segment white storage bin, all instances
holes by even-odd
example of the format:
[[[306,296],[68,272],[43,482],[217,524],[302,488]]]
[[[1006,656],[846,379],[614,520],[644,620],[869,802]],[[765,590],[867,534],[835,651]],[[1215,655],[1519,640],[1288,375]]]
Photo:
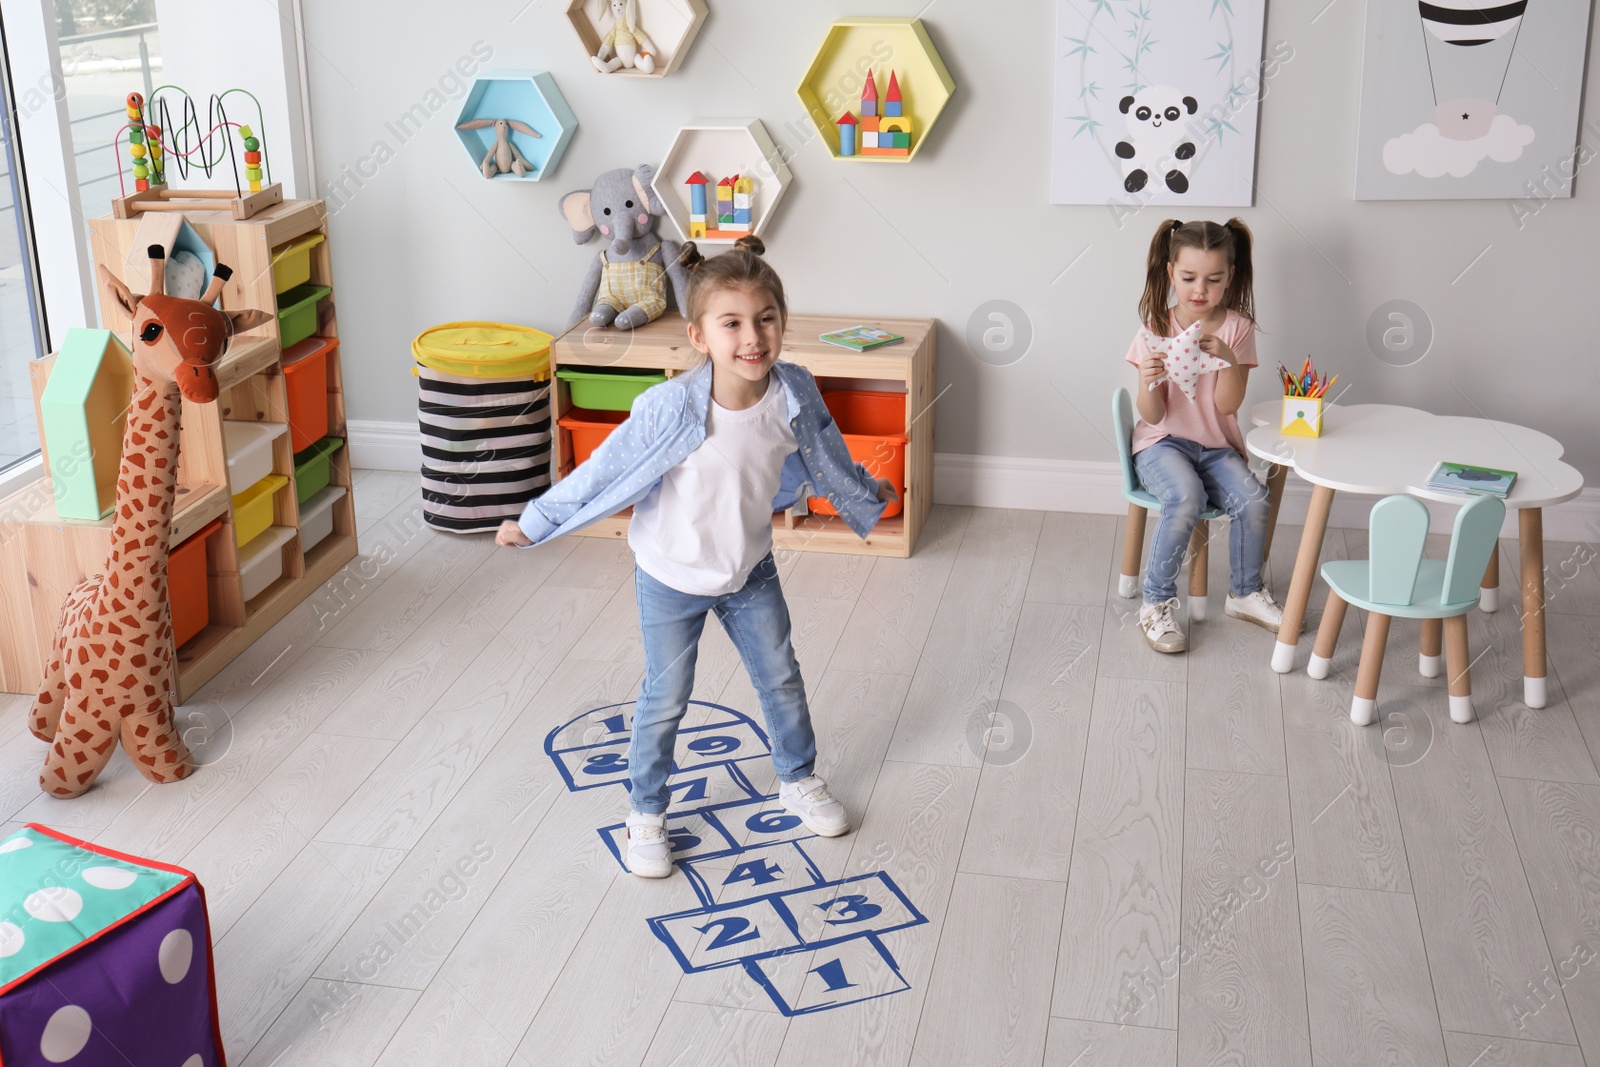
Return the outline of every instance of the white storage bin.
[[[239,567],[243,599],[247,601],[254,598],[283,574],[283,557],[282,548],[296,533],[295,528],[286,526],[273,526],[250,541],[239,551]]]
[[[228,476],[231,492],[238,494],[273,472],[273,442],[288,431],[287,423],[223,420],[223,428]]]
[[[328,486],[313,494],[300,508],[300,534],[302,551],[307,552],[332,532],[334,527],[334,506],[345,496],[347,489],[343,486]]]

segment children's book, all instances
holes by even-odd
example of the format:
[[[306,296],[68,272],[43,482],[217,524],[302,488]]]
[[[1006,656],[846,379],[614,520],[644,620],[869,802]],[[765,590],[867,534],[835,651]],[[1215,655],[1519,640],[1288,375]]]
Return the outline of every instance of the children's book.
[[[819,339],[825,342],[857,351],[862,351],[902,342],[905,336],[865,325],[821,334]]]
[[[1517,476],[1516,472],[1450,462],[1440,462],[1429,477],[1428,488],[1474,495],[1488,495],[1503,498],[1509,493]]]

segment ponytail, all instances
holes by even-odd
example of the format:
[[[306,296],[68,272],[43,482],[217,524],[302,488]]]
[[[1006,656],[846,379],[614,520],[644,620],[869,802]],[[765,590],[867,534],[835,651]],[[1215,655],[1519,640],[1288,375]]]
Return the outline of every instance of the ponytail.
[[[1236,217],[1223,224],[1207,221],[1182,222],[1169,218],[1160,224],[1151,242],[1147,262],[1146,286],[1139,302],[1139,315],[1144,326],[1154,334],[1166,336],[1170,328],[1171,284],[1168,269],[1183,247],[1193,247],[1203,251],[1222,250],[1232,268],[1232,279],[1222,301],[1224,308],[1236,312],[1255,324],[1253,297],[1253,235],[1245,223]]]

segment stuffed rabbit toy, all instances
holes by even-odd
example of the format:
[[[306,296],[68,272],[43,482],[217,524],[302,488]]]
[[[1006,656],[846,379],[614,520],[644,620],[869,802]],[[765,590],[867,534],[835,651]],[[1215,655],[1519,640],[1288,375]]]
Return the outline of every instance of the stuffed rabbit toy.
[[[493,126],[497,140],[484,157],[480,165],[483,175],[487,178],[493,178],[499,174],[513,173],[520,178],[532,171],[533,167],[515,146],[510,137],[511,130],[539,139],[542,135],[520,120],[479,118],[458,125],[456,129],[478,129]]]
[[[639,26],[638,0],[609,0],[612,26],[602,39],[599,51],[592,59],[596,69],[605,74],[623,67],[632,67],[647,75],[655,71],[654,44]]]

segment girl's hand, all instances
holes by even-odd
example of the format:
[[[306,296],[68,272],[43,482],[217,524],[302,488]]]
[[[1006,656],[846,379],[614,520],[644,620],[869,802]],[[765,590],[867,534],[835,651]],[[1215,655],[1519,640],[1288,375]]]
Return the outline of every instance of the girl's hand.
[[[1166,373],[1164,360],[1160,355],[1152,354],[1145,357],[1139,365],[1140,385],[1146,391],[1150,390],[1151,386],[1165,377]]]
[[[524,547],[529,546],[533,543],[522,531],[518,523],[512,520],[506,520],[501,525],[496,533],[495,542],[497,546],[507,546]]]
[[[877,482],[878,489],[877,494],[877,500],[892,502],[900,499],[898,494],[892,482],[887,479],[879,478]]]
[[[1236,356],[1233,350],[1217,336],[1208,334],[1201,337],[1198,343],[1202,350],[1215,357],[1223,360],[1231,365],[1237,365]]]

